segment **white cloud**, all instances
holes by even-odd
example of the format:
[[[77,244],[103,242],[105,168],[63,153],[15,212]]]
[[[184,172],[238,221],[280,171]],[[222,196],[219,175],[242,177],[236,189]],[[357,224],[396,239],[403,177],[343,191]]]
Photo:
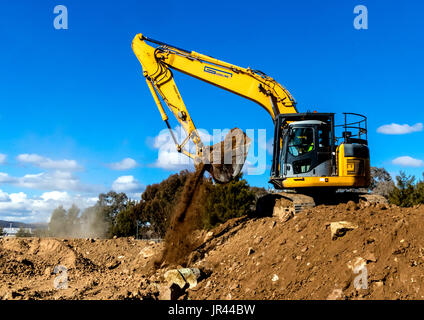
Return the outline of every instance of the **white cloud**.
[[[10,197],[7,193],[2,191],[1,189],[0,191],[0,202],[5,202],[10,201]]]
[[[20,163],[33,165],[34,166],[45,169],[68,170],[76,170],[81,168],[75,160],[70,160],[66,159],[60,160],[55,160],[35,154],[19,154],[16,158]]]
[[[75,176],[71,173],[66,171],[54,171],[52,172],[44,172],[36,174],[27,174],[21,177],[16,177],[10,176],[6,173],[0,172],[0,183],[6,184],[10,184],[15,186],[38,190],[51,190],[87,192],[92,192],[103,191],[104,188],[100,186],[89,185],[85,185],[80,182],[79,178]]]
[[[0,152],[0,164],[4,164],[6,161],[7,155],[5,154],[1,154]]]
[[[7,200],[4,201],[0,200],[0,219],[5,220],[27,222],[48,222],[52,212],[56,208],[62,204],[66,210],[74,204],[78,206],[82,210],[90,206],[92,206],[97,202],[98,198],[96,197],[84,196],[80,194],[72,195],[66,192],[53,191],[44,193],[39,196],[28,197],[28,195],[22,192],[8,194],[0,189],[0,195],[6,195]]]
[[[424,166],[424,162],[423,160],[415,159],[409,156],[402,156],[392,160],[392,162],[393,164],[407,167],[422,167]]]
[[[399,125],[401,124],[392,123],[392,124],[380,126],[377,130],[377,132],[385,134],[395,135],[408,134],[414,132],[418,132],[423,130],[423,124],[421,123],[417,123],[411,126],[407,124]]]
[[[117,192],[132,193],[140,193],[144,188],[144,186],[137,180],[132,176],[130,175],[128,176],[121,176],[116,179],[113,183],[112,185],[112,189]]]
[[[67,192],[63,191],[64,192],[56,191],[52,191],[50,192],[46,192],[41,195],[41,198],[46,201],[50,200],[61,201],[65,201],[69,199],[69,195]]]
[[[130,158],[126,158],[122,160],[123,161],[108,164],[107,166],[113,170],[127,170],[132,169],[138,166],[138,164],[134,159]]]
[[[172,171],[193,168],[193,161],[187,156],[178,152],[168,129],[164,129],[154,138],[153,147],[158,150],[158,157],[153,166]],[[204,145],[210,145],[214,138],[205,130],[199,129],[197,130]],[[177,126],[173,131],[177,141],[181,143],[187,135],[181,126]],[[195,153],[195,145],[190,139],[184,148],[191,153]]]

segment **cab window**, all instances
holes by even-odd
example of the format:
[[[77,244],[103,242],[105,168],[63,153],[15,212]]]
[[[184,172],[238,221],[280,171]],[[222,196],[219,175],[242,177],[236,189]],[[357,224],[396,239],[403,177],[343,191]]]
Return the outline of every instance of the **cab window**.
[[[293,128],[290,132],[289,140],[288,145],[288,150],[290,154],[297,157],[312,151],[315,149],[313,135],[314,132],[312,128]]]
[[[330,130],[329,132],[328,128],[320,128],[318,131],[318,147],[327,151],[328,150],[329,152],[330,146]]]

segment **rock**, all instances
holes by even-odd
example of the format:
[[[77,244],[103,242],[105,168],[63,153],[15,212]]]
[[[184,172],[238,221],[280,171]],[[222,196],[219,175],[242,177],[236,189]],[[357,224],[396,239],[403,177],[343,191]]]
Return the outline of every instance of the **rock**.
[[[166,293],[167,286],[164,285],[160,286],[156,283],[151,283],[149,279],[145,280],[147,281],[141,283],[138,290],[138,295],[141,300],[155,300],[160,299],[160,295],[162,292],[162,300],[170,300],[170,295],[167,296]]]
[[[371,206],[371,203],[367,201],[361,201],[361,205],[360,203],[361,208],[367,208]]]
[[[346,204],[346,210],[349,211],[355,211],[359,209],[358,204],[351,200]]]
[[[294,216],[293,212],[290,211],[286,212],[282,212],[278,209],[276,210],[274,210],[273,216],[277,217],[282,223],[286,222],[292,218]],[[277,213],[274,212],[278,211],[277,212]]]
[[[182,275],[187,283],[189,284],[189,288],[191,289],[197,286],[197,281],[200,277],[201,275],[201,271],[197,268],[185,268],[181,269],[178,269],[178,270]]]
[[[279,279],[278,275],[274,274],[271,280],[273,281],[271,282],[275,282],[279,280]]]
[[[378,210],[387,210],[389,207],[389,205],[384,203],[377,203],[375,207]]]
[[[345,235],[347,231],[353,230],[359,227],[347,221],[340,221],[338,222],[334,222],[330,223],[331,237],[334,240]]]
[[[111,270],[116,268],[122,263],[119,261],[112,261],[106,264],[106,266],[107,268]]]
[[[248,254],[248,256],[253,254],[255,251],[252,247],[249,247],[248,250],[247,256]]]
[[[364,259],[368,262],[376,262],[377,260],[377,259],[373,253],[368,252],[368,254],[367,252],[364,256]]]
[[[278,199],[274,207],[273,212],[273,216],[279,218],[280,221],[284,223],[291,219],[294,216],[295,210],[291,202],[285,199]]]
[[[49,267],[47,267],[44,272],[45,277],[46,276],[50,276],[52,272],[52,269]]]
[[[264,237],[260,236],[256,238],[253,242],[256,246],[258,244],[264,239],[262,238]]]
[[[295,225],[295,228],[294,228],[296,232],[300,232],[304,230],[306,228],[307,224],[305,221],[302,221]]]
[[[342,290],[343,289],[334,289],[327,298],[327,300],[340,300],[345,298],[345,296]]]
[[[33,262],[29,260],[26,258],[22,257],[18,257],[16,260],[21,263],[27,266],[33,267],[31,266],[33,266]]]
[[[173,283],[177,285],[182,289],[193,288],[197,285],[197,281],[201,275],[201,271],[197,268],[183,268],[179,269],[174,269],[167,271],[164,275],[165,280],[170,287]]]
[[[347,264],[348,268],[352,270],[355,274],[359,272],[361,270],[366,266],[367,262],[364,258],[360,257],[356,257],[353,261],[349,261]]]
[[[154,250],[150,247],[146,247],[142,249],[139,254],[143,256],[144,258],[148,258],[154,255],[155,254]]]
[[[230,290],[233,291],[239,288],[241,286],[237,283],[233,283],[230,287]]]
[[[4,295],[3,300],[12,300],[18,297],[21,297],[22,295],[22,294],[16,291],[11,290],[11,291],[8,292]]]
[[[183,268],[179,269],[175,269],[169,270],[164,274],[164,278],[168,285],[162,285],[159,290],[160,294],[159,295],[159,300],[175,300],[184,295],[187,289],[192,289],[197,286],[197,281],[201,275],[201,271],[196,268]]]
[[[198,250],[192,251],[189,255],[187,260],[189,265],[192,265],[201,263],[202,255]]]
[[[214,232],[211,231],[207,232],[204,238],[204,242],[206,242],[213,238],[213,233]]]
[[[186,286],[186,282],[182,275],[181,274],[177,269],[173,269],[166,272],[164,275],[165,280],[168,284],[170,286],[173,284],[177,284],[180,288],[184,288]]]

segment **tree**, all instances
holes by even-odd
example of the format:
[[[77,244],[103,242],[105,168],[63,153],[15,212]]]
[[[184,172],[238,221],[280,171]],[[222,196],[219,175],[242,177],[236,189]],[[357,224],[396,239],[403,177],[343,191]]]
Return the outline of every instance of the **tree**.
[[[49,226],[48,225],[49,232],[51,236],[60,237],[66,236],[67,211],[62,207],[64,206],[60,206],[54,210],[50,219]]]
[[[423,180],[420,181],[416,184],[415,189],[415,196],[414,196],[416,204],[424,204],[424,172],[423,174]]]
[[[169,224],[171,215],[180,197],[186,181],[190,173],[186,170],[184,170],[179,173],[171,175],[165,180],[158,184],[148,185],[142,195],[142,200],[141,202],[143,207],[138,218],[143,222],[149,222],[153,231],[161,237],[164,237]]]
[[[242,179],[242,175],[240,175],[227,184],[217,184],[210,186],[207,195],[205,206],[204,218],[203,220],[205,228],[209,229],[232,218],[239,217],[248,214],[252,209],[255,199],[255,192],[251,190],[246,180]]]
[[[48,237],[50,234],[48,230],[44,228],[37,228],[33,230],[33,236],[39,238]]]
[[[76,237],[79,235],[80,227],[80,221],[79,216],[80,210],[74,203],[71,208],[66,211],[61,205],[53,211],[50,220],[48,227],[48,233],[50,236],[61,237]],[[46,234],[44,231],[36,232],[41,235]]]
[[[392,191],[389,195],[389,201],[394,204],[403,207],[408,207],[413,206],[416,202],[416,192],[414,184],[415,176],[410,176],[412,175],[406,176],[405,172],[401,171],[399,176],[396,177],[396,185]]]
[[[111,191],[105,194],[101,193],[97,204],[104,212],[103,212],[106,219],[108,221],[113,225],[115,224],[115,219],[119,212],[125,210],[128,202],[128,198],[125,193],[118,193]]]
[[[0,227],[0,237],[4,235],[4,231],[2,227]]]
[[[384,196],[384,197],[388,198],[390,193],[392,192],[395,186],[392,179],[390,175],[384,168],[372,167],[371,168],[371,183],[369,188],[373,193]]]
[[[119,214],[127,209],[128,202],[128,198],[125,193],[117,193],[113,191],[109,191],[111,192],[99,194],[99,199],[95,205],[84,210],[78,220],[79,224],[80,236],[89,237],[109,238],[113,236],[116,229],[117,217]]]
[[[80,225],[79,217],[80,209],[74,204],[68,209],[66,219],[66,227],[65,225],[66,230],[66,234],[69,236],[73,236],[75,237],[79,233]]]
[[[255,197],[266,193],[265,189],[261,188],[251,188],[245,180],[240,175],[228,184],[213,184],[212,180],[203,178],[195,197],[192,201],[191,208],[197,212],[197,216],[201,217],[199,227],[211,228],[232,218],[238,217],[247,214],[254,209]],[[164,237],[170,222],[171,217],[181,198],[185,183],[191,173],[186,170],[182,170],[179,174],[173,174],[158,184],[148,185],[142,195],[141,201],[135,205],[136,212],[128,211],[118,215],[117,220],[117,225],[123,225],[122,234],[128,231],[133,232],[130,226],[134,221],[134,217],[144,225],[143,232],[154,232],[160,237]]]
[[[129,201],[125,209],[119,212],[116,217],[116,222],[113,228],[113,234],[120,237],[127,236],[132,236],[136,235],[137,225],[138,218],[139,214],[137,211],[139,207],[135,201]]]
[[[112,226],[108,216],[107,216],[105,208],[100,206],[97,204],[93,206],[85,209],[81,215],[80,220],[81,225],[80,230],[80,236],[85,237],[90,237],[107,238],[111,237],[111,228]]]
[[[16,234],[16,237],[30,237],[32,236],[31,233],[27,232],[27,230],[21,227]]]

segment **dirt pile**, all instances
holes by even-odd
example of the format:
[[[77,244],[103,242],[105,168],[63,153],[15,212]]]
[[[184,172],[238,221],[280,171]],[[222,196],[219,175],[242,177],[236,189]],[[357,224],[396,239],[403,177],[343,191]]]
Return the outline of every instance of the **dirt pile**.
[[[127,299],[136,297],[141,284],[144,280],[144,275],[148,274],[151,269],[149,264],[153,257],[162,250],[162,244],[129,238],[105,240],[85,239],[23,238],[2,238],[0,242],[0,298],[7,299]],[[54,280],[67,274],[68,289],[56,289]],[[59,270],[58,265],[66,268],[66,274]]]
[[[188,288],[177,297],[181,299],[424,299],[424,206],[404,209],[380,204],[374,205],[349,203],[332,206],[321,205],[295,215],[284,222],[278,217],[270,217],[251,219],[244,217],[231,220],[209,232],[193,232],[192,236],[201,244],[190,253],[188,267],[201,269],[202,275],[195,287]],[[166,282],[166,272],[176,267],[171,265],[154,270],[151,266],[161,252],[164,245],[129,238],[104,240],[28,239],[0,239],[0,297],[7,299],[169,299],[172,295]],[[57,274],[53,273],[55,265],[65,265],[68,271],[68,289],[54,289],[53,282]]]
[[[424,299],[424,226],[422,222],[424,217],[424,206],[405,209],[378,204],[369,206],[365,204],[357,206],[350,203],[336,206],[320,206],[298,214],[290,220],[283,222],[277,218],[271,217],[252,220],[234,220],[226,232],[216,235],[200,254],[200,258],[193,266],[213,271],[209,277],[188,293],[189,299],[372,299]],[[348,229],[333,240],[330,228],[331,222],[347,221],[359,227]],[[365,269],[353,270],[352,266],[359,261],[364,262]],[[359,277],[365,278],[366,288],[356,286]]]

